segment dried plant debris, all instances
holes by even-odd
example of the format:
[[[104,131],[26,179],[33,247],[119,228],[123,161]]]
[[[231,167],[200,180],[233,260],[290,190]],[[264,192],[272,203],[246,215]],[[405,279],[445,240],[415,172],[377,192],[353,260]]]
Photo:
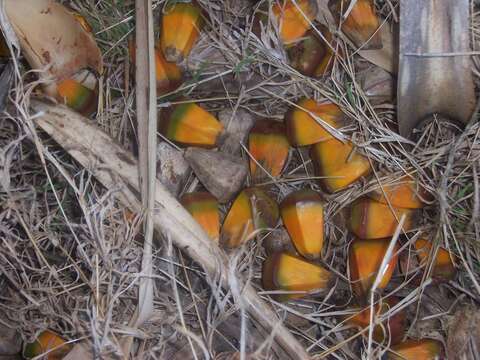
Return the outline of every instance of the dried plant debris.
[[[480,276],[480,145],[478,113],[465,128],[436,116],[412,132],[413,141],[399,135],[396,90],[400,80],[394,65],[399,57],[394,35],[402,20],[399,0],[353,1],[219,1],[154,1],[159,123],[156,177],[185,208],[212,239],[203,246],[216,246],[209,259],[222,265],[223,272],[211,274],[187,255],[204,250],[176,246],[174,237],[167,232],[155,234],[152,263],[154,272],[153,315],[138,329],[129,324],[138,305],[138,284],[141,277],[144,212],[130,210],[119,200],[126,185],[109,164],[102,163],[102,171],[113,178],[107,189],[93,176],[103,151],[89,146],[88,166],[84,167],[69,155],[80,150],[62,147],[36,126],[40,120],[34,97],[66,105],[90,117],[83,120],[121,149],[132,150],[136,122],[134,68],[135,8],[135,1],[37,0],[9,0],[0,21],[6,41],[0,44],[0,319],[0,359],[21,359],[32,346],[41,352],[59,343],[62,359],[282,359],[311,357],[315,359],[428,358],[468,359],[478,357],[478,307]],[[278,343],[278,329],[266,332],[249,313],[246,290],[254,288],[298,345],[298,356],[290,356]],[[472,37],[467,44],[456,44],[462,55],[443,54],[441,62],[463,58],[475,83],[479,83],[480,5],[473,1],[471,17],[462,19]],[[78,36],[85,40],[71,51],[48,40],[49,36],[71,45]],[[446,104],[457,99],[450,89],[438,89],[450,95],[433,100]],[[165,209],[158,205],[154,215],[161,217]],[[369,15],[363,24],[358,19],[363,12]],[[46,4],[51,11],[37,12]],[[67,129],[71,116],[62,122]],[[397,232],[403,214],[403,229]]]

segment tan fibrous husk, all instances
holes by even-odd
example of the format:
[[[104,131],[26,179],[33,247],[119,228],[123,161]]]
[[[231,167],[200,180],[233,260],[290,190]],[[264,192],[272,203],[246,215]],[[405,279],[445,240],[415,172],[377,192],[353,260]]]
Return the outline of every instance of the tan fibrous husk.
[[[41,70],[40,76],[45,79],[63,80],[72,77],[82,69],[90,69],[98,74],[102,73],[103,69],[102,54],[92,34],[86,30],[73,14],[64,6],[52,0],[5,0],[4,3],[6,15],[16,35],[23,54],[32,68],[36,70]],[[50,84],[45,89],[49,95],[56,96],[56,85]]]

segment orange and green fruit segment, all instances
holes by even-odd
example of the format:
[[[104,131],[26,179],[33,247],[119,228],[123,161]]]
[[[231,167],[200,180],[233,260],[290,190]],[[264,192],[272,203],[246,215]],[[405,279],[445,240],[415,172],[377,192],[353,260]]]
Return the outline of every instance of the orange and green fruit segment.
[[[54,332],[47,330],[45,330],[38,336],[36,340],[32,343],[27,344],[24,350],[24,358],[30,359],[38,356],[48,352],[48,355],[43,358],[50,360],[60,360],[70,351],[72,347],[70,344],[66,344],[66,341]]]
[[[420,208],[424,207],[424,204],[418,195],[424,197],[427,195],[423,189],[417,186],[412,178],[405,176],[400,179],[396,182],[383,185],[379,188],[371,192],[368,196],[378,201],[386,204],[389,202],[393,207],[410,208]]]
[[[357,0],[348,17],[342,22],[341,29],[345,35],[349,37],[357,47],[361,47],[365,50],[382,48],[382,39],[379,31],[380,23],[379,19],[375,13],[374,4],[373,0]],[[342,9],[344,14],[350,2],[342,0],[337,0],[333,6],[333,12],[335,12],[338,18]]]
[[[320,182],[325,191],[332,193],[344,189],[362,177],[367,175],[372,170],[368,158],[356,151],[350,142],[344,143],[332,137],[330,140],[319,142],[311,147],[310,153],[315,169],[316,175],[321,177]]]
[[[212,240],[218,242],[219,238],[220,225],[218,203],[214,196],[207,192],[194,192],[183,195],[180,201],[182,204],[192,216],[202,227]]]
[[[287,49],[287,53],[291,66],[302,74],[308,76],[313,76],[318,77],[327,73],[333,64],[333,60],[334,52],[327,43],[313,30],[309,30],[305,36],[299,41]],[[326,40],[330,42],[332,37],[329,30],[319,25],[316,27],[320,28]]]
[[[355,239],[350,246],[349,253],[349,264],[352,287],[357,296],[361,297],[367,295],[375,281],[377,275],[389,245],[390,239],[365,240]],[[397,253],[398,247],[395,247],[390,260],[386,268],[383,276],[379,284],[377,289],[384,289],[388,284],[390,280],[397,263]]]
[[[332,68],[334,60],[335,53],[334,48],[341,56],[343,52],[341,48],[337,46],[335,41],[333,41],[333,36],[327,28],[321,27],[323,28],[322,33],[327,41],[331,44],[329,45],[324,43],[325,45],[325,54],[317,65],[317,66],[313,74],[314,77],[320,77],[328,73]]]
[[[309,30],[305,36],[298,42],[288,48],[287,53],[291,66],[302,74],[308,76],[313,76],[322,59],[327,55],[327,46],[323,41],[313,30]]]
[[[367,197],[364,197],[357,200],[351,205],[349,223],[349,229],[357,236],[362,239],[376,239],[385,238],[393,235],[399,223],[401,217],[405,214],[405,219],[402,230],[406,232],[410,231],[415,225],[415,216],[417,213],[416,209],[400,208],[392,208],[387,204],[381,203]]]
[[[200,8],[196,5],[190,2],[176,2],[166,6],[162,18],[160,40],[160,47],[167,61],[174,62],[179,62],[188,56],[192,48],[199,36],[203,22]]]
[[[274,253],[265,260],[262,271],[262,280],[264,289],[271,291],[278,290],[296,292],[288,294],[276,294],[271,296],[278,301],[285,301],[300,298],[305,296],[307,292],[318,290],[325,290],[329,288],[332,280],[332,276],[331,272],[319,265],[307,261],[299,257],[286,253]]]
[[[311,0],[295,0],[295,2],[291,0],[282,0],[274,2],[272,11],[278,23],[280,39],[284,44],[288,44],[300,39],[307,32],[310,27],[310,22],[313,21],[317,13],[317,5],[315,1]]]
[[[324,212],[322,199],[318,193],[312,190],[305,189],[291,193],[284,199],[280,205],[280,211],[283,222],[297,251],[303,256],[309,259],[316,259],[320,258],[324,239]]]
[[[257,122],[250,131],[248,140],[249,152],[252,158],[250,160],[250,169],[252,180],[255,183],[271,179],[271,177],[278,177],[281,173],[287,160],[290,146],[285,134],[285,129],[283,123],[269,119],[265,119]]]
[[[182,81],[182,74],[180,69],[175,63],[166,61],[161,51],[156,47],[155,52],[156,83],[157,91],[157,95],[162,95],[178,88]],[[131,61],[134,65],[136,62],[136,51],[135,44],[132,38],[131,38],[128,43],[130,58]]]
[[[373,339],[378,342],[383,343],[387,337],[390,344],[395,344],[401,341],[404,335],[406,326],[406,314],[404,310],[400,310],[393,315],[389,317],[380,325],[375,325],[373,333]],[[368,328],[370,324],[370,306],[368,306],[347,319],[347,323],[360,329]],[[374,305],[375,316],[379,317],[387,313],[399,302],[394,298],[390,297]],[[365,336],[368,336],[368,330],[365,334]]]
[[[164,136],[170,140],[183,145],[205,147],[215,147],[219,136],[223,129],[223,125],[211,114],[195,103],[178,104],[164,110],[159,125],[159,130]]]
[[[421,340],[407,340],[391,347],[390,351],[387,354],[387,360],[426,360],[445,359],[443,346],[441,342],[436,340],[430,339],[423,339]]]
[[[277,203],[264,191],[259,188],[253,187],[244,189],[235,199],[224,221],[221,232],[221,242],[224,247],[231,248],[237,247],[241,245],[247,240],[251,238],[252,233],[256,230],[275,227],[279,219],[279,211]]]
[[[74,110],[84,115],[89,115],[95,111],[97,107],[97,95],[95,91],[83,85],[79,82],[73,79],[67,79],[57,83],[57,89],[59,100],[65,103],[69,107]]]
[[[452,260],[455,256],[449,252],[449,251],[443,248],[439,247],[433,262],[433,276],[440,279],[449,280],[453,278],[456,274],[456,270]],[[429,264],[429,260],[432,255],[432,243],[425,239],[418,239],[415,243],[415,247],[417,251],[417,255],[420,261],[420,265],[425,266]]]
[[[157,95],[162,95],[166,93],[174,90],[180,86],[182,79],[182,74],[179,67],[175,63],[171,62],[167,62],[162,53],[159,49],[155,49],[155,59],[156,75]]]
[[[295,107],[291,108],[285,115],[285,124],[288,138],[292,146],[299,146],[310,145],[333,138],[331,134],[310,115],[309,112],[318,117],[323,121],[334,128],[339,128],[343,126],[345,116],[339,107],[333,103],[320,104],[312,99],[304,98],[296,104],[301,108]]]

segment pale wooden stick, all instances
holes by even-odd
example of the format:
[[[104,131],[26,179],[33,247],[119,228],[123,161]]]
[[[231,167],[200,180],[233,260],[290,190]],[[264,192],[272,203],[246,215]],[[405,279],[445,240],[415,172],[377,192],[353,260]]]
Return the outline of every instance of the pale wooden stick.
[[[36,120],[37,124],[63,147],[74,158],[87,169],[106,187],[110,189],[118,188],[118,197],[123,203],[134,211],[138,211],[141,207],[139,200],[139,187],[137,161],[127,152],[106,134],[100,130],[89,120],[63,106],[48,105],[40,101],[32,100],[31,105],[33,110],[40,113]],[[176,245],[202,266],[210,279],[221,278],[223,286],[228,286],[228,271],[226,255],[208,236],[200,226],[157,179],[155,198],[157,208],[153,218],[155,229],[170,236]],[[308,355],[303,347],[283,325],[271,308],[258,295],[251,285],[245,284],[242,291],[243,299],[251,316],[268,332],[275,333],[277,342],[292,359],[309,359]]]
[[[153,312],[152,248],[153,232],[153,214],[155,202],[156,168],[157,119],[156,96],[156,78],[152,2],[151,0],[136,0],[135,10],[136,14],[136,105],[137,122],[139,142],[139,166],[142,206],[145,212],[144,237],[144,246],[142,258],[142,276],[140,280],[137,310],[132,321],[135,325],[139,325],[149,318]]]

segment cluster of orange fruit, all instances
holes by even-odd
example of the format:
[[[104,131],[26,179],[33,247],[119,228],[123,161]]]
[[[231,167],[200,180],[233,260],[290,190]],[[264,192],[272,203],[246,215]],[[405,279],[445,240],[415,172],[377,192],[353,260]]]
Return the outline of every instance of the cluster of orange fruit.
[[[305,189],[293,192],[278,205],[270,196],[265,186],[258,185],[279,178],[286,164],[291,146],[309,146],[316,173],[324,190],[333,193],[344,189],[371,172],[371,164],[368,158],[359,152],[351,142],[338,140],[327,128],[340,129],[348,119],[337,105],[330,103],[319,103],[311,99],[302,99],[285,114],[284,123],[267,119],[258,121],[250,131],[248,138],[248,150],[250,157],[250,177],[254,186],[242,190],[234,200],[221,227],[217,199],[207,192],[197,192],[184,195],[181,201],[210,237],[226,248],[235,248],[256,236],[260,231],[276,227],[281,219],[295,248],[293,252],[284,251],[270,254],[264,262],[262,278],[265,289],[274,291],[272,296],[280,301],[296,299],[329,287],[334,275],[319,264],[324,241],[324,206],[322,198],[317,192]],[[349,248],[350,280],[359,304],[364,304],[379,270],[400,217],[405,216],[403,231],[408,232],[414,228],[416,215],[427,195],[413,178],[407,176],[392,184],[385,185],[354,202],[347,221],[349,230],[356,236]],[[318,76],[328,71],[334,52],[309,29],[317,11],[314,2],[299,0],[276,2],[271,11],[278,20],[280,38],[287,48],[292,65],[305,75]],[[215,117],[196,104],[190,103],[175,106],[163,115],[160,129],[166,137],[177,144],[188,146],[215,147],[222,135],[223,127]],[[387,320],[392,347],[388,358],[427,359],[441,354],[444,350],[439,342],[428,339],[402,341],[405,330],[405,314],[400,311]],[[342,30],[356,45],[369,41],[371,47],[381,47],[381,40],[376,32],[380,24],[375,14],[372,0],[359,0],[343,23]],[[440,248],[433,259],[433,274],[438,279],[450,279],[456,272],[449,251]],[[378,291],[387,288],[398,261],[398,247],[396,247],[377,287]],[[424,267],[432,256],[432,244],[424,238],[414,243],[420,263]],[[347,320],[349,323],[363,329],[369,326],[370,316],[368,307]],[[397,303],[397,299],[390,298],[375,307],[380,315]],[[384,327],[377,325],[374,331],[374,339],[381,342],[386,338]],[[171,52],[187,56],[181,45]],[[332,38],[331,34],[323,33],[328,42]],[[185,7],[195,5],[181,4]]]
[[[267,119],[259,120],[250,131],[248,138],[248,150],[250,157],[250,177],[254,185],[241,191],[233,201],[221,226],[218,200],[208,192],[196,192],[185,194],[180,201],[212,239],[227,248],[239,247],[262,231],[275,228],[281,218],[295,249],[291,251],[280,251],[269,254],[263,265],[262,281],[265,289],[274,291],[272,297],[280,301],[293,300],[329,288],[334,276],[329,270],[319,264],[324,243],[324,203],[319,193],[308,189],[296,191],[287,196],[279,205],[269,194],[268,188],[260,184],[279,178],[287,162],[291,146],[301,147],[309,146],[316,173],[325,192],[334,193],[344,189],[371,172],[371,161],[350,142],[338,140],[330,131],[343,127],[348,119],[337,105],[330,103],[319,103],[312,99],[301,99],[286,114],[283,122]],[[347,222],[349,230],[356,236],[349,248],[348,261],[352,286],[359,304],[364,304],[379,270],[400,217],[405,215],[404,232],[411,230],[415,224],[415,215],[424,205],[425,192],[417,186],[414,178],[406,177],[397,183],[385,185],[353,203]],[[323,39],[310,29],[317,12],[315,0],[284,0],[274,4],[271,10],[278,23],[279,35],[289,54],[292,66],[307,76],[319,76],[328,71],[335,53],[328,42],[334,37],[324,30]],[[156,54],[157,89],[160,95],[176,89],[181,83],[182,73],[176,63],[187,57],[200,33],[202,22],[202,10],[194,3],[177,2],[167,7],[163,13],[160,39]],[[184,103],[172,106],[162,114],[159,129],[168,139],[182,146],[217,147],[225,127],[213,115],[195,103]],[[386,339],[385,324],[388,328],[392,347],[388,358],[429,359],[443,353],[442,345],[436,341],[427,339],[403,341],[405,326],[405,315],[401,310],[374,329],[374,340],[381,342]],[[371,0],[358,0],[342,24],[342,30],[358,47],[368,41],[371,47],[381,47],[381,40],[376,32],[380,25]],[[433,274],[440,279],[450,279],[455,273],[451,253],[440,248],[433,259]],[[432,263],[432,244],[424,238],[415,243],[421,266]],[[379,290],[387,288],[399,258],[397,246],[378,286]],[[363,329],[369,326],[370,316],[368,307],[347,320],[350,324]],[[46,332],[37,339],[37,350],[51,349],[48,344],[57,344],[57,334]],[[398,300],[390,298],[375,307],[379,315],[388,311]],[[136,54],[131,45],[130,49],[133,62]],[[339,13],[339,1],[332,8]]]

